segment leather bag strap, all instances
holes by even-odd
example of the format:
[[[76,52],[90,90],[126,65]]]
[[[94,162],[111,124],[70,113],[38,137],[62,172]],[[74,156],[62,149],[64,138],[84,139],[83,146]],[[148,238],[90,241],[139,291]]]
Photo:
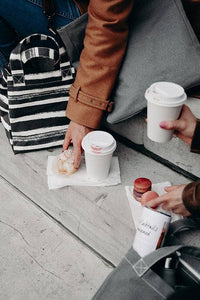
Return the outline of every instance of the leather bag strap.
[[[184,218],[176,221],[170,224],[167,235],[168,237],[172,235],[174,235],[178,233],[183,232],[190,230],[195,230],[200,229],[200,218],[196,218],[188,217],[189,218]]]
[[[42,0],[42,7],[44,15],[47,17],[48,23],[48,29],[51,29],[52,27],[54,18],[56,13],[56,9],[55,0]]]

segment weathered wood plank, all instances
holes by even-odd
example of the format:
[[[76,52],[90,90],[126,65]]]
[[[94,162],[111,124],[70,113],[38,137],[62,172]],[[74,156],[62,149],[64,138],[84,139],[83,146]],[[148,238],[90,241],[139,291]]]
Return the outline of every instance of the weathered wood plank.
[[[0,174],[14,186],[20,190],[32,201],[38,205],[62,224],[101,255],[115,265],[117,265],[127,250],[131,246],[135,230],[128,202],[123,184],[132,184],[134,178],[141,176],[147,176],[154,182],[159,182],[169,180],[176,183],[188,182],[183,177],[150,159],[123,146],[119,145],[117,153],[119,154],[122,179],[122,185],[111,187],[102,188],[90,187],[66,187],[59,190],[49,191],[47,185],[46,171],[47,155],[57,155],[62,149],[54,149],[52,154],[47,150],[32,153],[13,155],[2,128],[0,128],[0,137],[1,141],[0,154]]]
[[[71,299],[69,300],[85,299],[89,300],[108,274],[113,268],[106,264],[84,245],[42,212],[35,207],[30,201],[1,178],[0,179],[0,187],[1,191],[0,204],[0,263],[1,267],[0,274],[0,299],[29,299],[27,300],[44,299]]]

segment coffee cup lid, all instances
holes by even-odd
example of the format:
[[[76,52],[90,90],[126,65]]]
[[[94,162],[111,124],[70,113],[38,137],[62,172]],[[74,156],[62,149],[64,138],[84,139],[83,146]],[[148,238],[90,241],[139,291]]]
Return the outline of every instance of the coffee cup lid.
[[[85,136],[82,141],[82,147],[84,150],[85,151],[92,154],[107,154],[114,151],[116,148],[116,142],[112,135],[104,131],[92,131]]]
[[[155,82],[148,88],[145,94],[145,98],[149,101],[159,105],[159,104],[165,106],[177,106],[182,104],[186,101],[187,97],[183,87],[175,83],[169,82]]]

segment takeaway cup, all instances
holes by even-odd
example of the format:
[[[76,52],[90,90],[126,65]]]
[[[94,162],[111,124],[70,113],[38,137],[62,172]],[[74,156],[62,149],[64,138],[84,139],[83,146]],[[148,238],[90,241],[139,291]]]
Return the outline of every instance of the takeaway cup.
[[[136,233],[135,238],[133,243],[133,247],[138,253],[141,257],[142,257],[148,254],[158,248],[162,246],[168,229],[171,218],[171,216],[161,212],[153,210],[147,207],[143,207],[142,214],[136,230]]]
[[[147,117],[148,121],[147,126],[147,134],[148,138],[155,142],[163,143],[168,141],[172,138],[174,130],[168,130],[160,128],[159,124],[163,121],[174,120],[178,119],[183,105],[187,98],[184,89],[179,85],[174,83],[168,82],[156,82],[149,87],[145,93],[145,97],[147,101]]]
[[[85,152],[85,156],[86,168],[88,177],[94,180],[100,181],[103,180],[108,177],[109,172],[113,153],[116,148],[116,142],[112,135],[106,132],[102,131],[94,131],[89,133],[83,138],[82,143],[82,148],[83,148]]]

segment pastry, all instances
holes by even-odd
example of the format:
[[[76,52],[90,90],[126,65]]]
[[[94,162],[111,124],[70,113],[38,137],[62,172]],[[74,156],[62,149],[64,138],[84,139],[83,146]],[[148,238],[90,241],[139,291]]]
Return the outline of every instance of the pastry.
[[[66,150],[60,154],[57,159],[57,164],[59,173],[64,173],[62,174],[70,175],[77,171],[78,170],[74,168],[73,151],[71,150]]]

